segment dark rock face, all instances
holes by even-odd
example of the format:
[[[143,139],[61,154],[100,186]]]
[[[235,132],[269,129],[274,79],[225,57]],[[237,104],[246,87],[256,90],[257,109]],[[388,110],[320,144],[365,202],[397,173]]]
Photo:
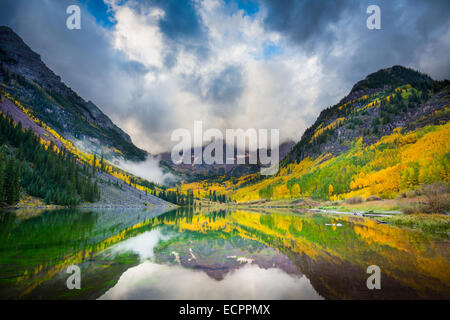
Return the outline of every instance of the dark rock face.
[[[45,110],[64,111],[64,116],[59,115],[60,126],[65,129],[63,134],[69,137],[75,137],[79,139],[88,138],[95,138],[105,145],[116,148],[122,152],[128,158],[136,160],[142,160],[146,157],[146,152],[134,146],[129,136],[112,122],[95,104],[90,101],[86,102],[75,92],[64,84],[59,76],[55,75],[42,61],[40,55],[32,51],[14,31],[8,27],[0,26],[0,64],[2,68],[11,74],[21,76],[32,85],[25,85],[26,89],[22,88],[17,88],[15,94],[26,101],[27,95],[32,96],[36,96],[32,88],[34,83],[35,84],[46,90],[56,101],[60,102],[58,107],[50,104],[45,106]],[[93,136],[89,134],[92,128],[84,128],[87,130],[78,130],[83,129],[83,125],[73,123],[75,119],[85,122],[85,126],[95,126],[98,132],[94,132]],[[29,101],[31,106],[38,116],[41,110],[35,110],[33,103]]]
[[[53,73],[41,60],[41,56],[34,52],[25,44],[21,38],[8,27],[0,26],[0,58],[4,66],[12,73],[19,74],[30,80],[36,81],[44,87],[54,90],[61,90],[61,78]]]

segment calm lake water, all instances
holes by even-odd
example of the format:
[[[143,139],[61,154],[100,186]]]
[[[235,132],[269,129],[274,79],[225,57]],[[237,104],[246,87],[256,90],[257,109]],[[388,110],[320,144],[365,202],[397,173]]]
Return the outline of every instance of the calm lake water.
[[[450,241],[433,239],[418,232],[397,228],[360,217],[344,216],[337,218],[325,214],[294,212],[288,210],[270,211],[206,211],[182,209],[166,212],[159,210],[78,210],[69,210],[0,212],[0,299],[394,299],[438,298],[450,299]],[[367,269],[372,264],[381,268],[381,290],[369,290],[366,285]],[[81,269],[81,289],[68,290],[66,283],[70,275],[66,268],[75,264]]]

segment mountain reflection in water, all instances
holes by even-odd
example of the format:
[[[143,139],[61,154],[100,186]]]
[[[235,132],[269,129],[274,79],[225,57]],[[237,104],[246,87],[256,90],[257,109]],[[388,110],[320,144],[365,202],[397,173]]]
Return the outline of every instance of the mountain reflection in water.
[[[182,209],[163,213],[162,209],[142,210],[62,210],[38,212],[0,212],[0,298],[6,299],[211,299],[381,299],[450,298],[449,241],[430,238],[419,232],[397,228],[360,217],[346,216],[333,217],[323,214],[302,213],[283,210],[262,212],[249,210],[221,211]],[[67,266],[77,264],[81,269],[81,290],[67,290]],[[378,265],[381,270],[381,290],[370,290],[366,287],[367,269],[371,265]]]
[[[290,275],[277,268],[264,269],[256,265],[246,264],[240,268],[227,274],[220,282],[204,273],[180,266],[170,266],[146,261],[141,264],[128,270],[122,275],[117,284],[103,295],[100,299],[232,299],[321,299],[305,276]]]

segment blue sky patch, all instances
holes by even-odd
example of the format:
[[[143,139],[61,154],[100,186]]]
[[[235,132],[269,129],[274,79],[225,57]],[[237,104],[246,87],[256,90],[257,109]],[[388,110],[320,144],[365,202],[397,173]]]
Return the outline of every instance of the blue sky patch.
[[[108,11],[109,7],[105,4],[103,0],[80,0],[79,2],[86,7],[90,14],[92,14],[95,18],[97,23],[105,27],[109,28],[113,26],[114,22],[111,20],[112,16]]]
[[[258,4],[254,1],[248,0],[225,0],[226,5],[231,3],[237,5],[237,9],[239,10],[243,10],[244,11],[244,15],[253,16],[258,12],[259,12],[259,8]]]
[[[274,56],[281,54],[283,51],[282,47],[273,43],[274,42],[265,42],[262,44],[263,48],[263,55],[264,59],[269,59]]]

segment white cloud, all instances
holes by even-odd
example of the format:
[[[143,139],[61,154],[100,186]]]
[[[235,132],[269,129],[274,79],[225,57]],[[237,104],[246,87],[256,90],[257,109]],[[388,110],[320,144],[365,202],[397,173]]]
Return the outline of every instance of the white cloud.
[[[162,35],[159,29],[158,24],[159,20],[164,17],[164,11],[157,8],[149,8],[144,13],[138,14],[129,7],[125,6],[117,6],[115,10],[115,19],[117,22],[114,32],[114,48],[123,51],[131,60],[135,60],[142,63],[147,67],[156,67],[160,68],[163,66],[162,53],[164,47],[162,39]]]

